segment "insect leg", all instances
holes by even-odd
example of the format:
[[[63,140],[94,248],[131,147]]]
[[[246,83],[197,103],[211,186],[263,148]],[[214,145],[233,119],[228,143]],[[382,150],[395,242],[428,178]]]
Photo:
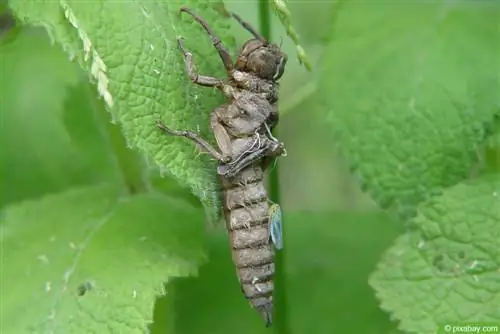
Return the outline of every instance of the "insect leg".
[[[158,121],[157,126],[166,133],[170,135],[175,136],[185,137],[191,140],[200,146],[214,158],[223,163],[227,163],[232,159],[228,156],[224,155],[220,153],[214,148],[205,140],[196,133],[184,130],[174,130],[167,127],[160,121]]]
[[[232,148],[233,150],[231,139],[224,125],[221,120],[223,115],[226,111],[225,107],[219,107],[214,110],[211,116],[210,121],[210,126],[214,134],[217,144],[223,155],[232,157]]]
[[[185,69],[189,76],[192,82],[199,85],[209,87],[216,87],[221,88],[223,85],[223,81],[219,79],[212,77],[200,75],[196,74],[196,68],[193,61],[192,57],[192,53],[188,51],[185,47],[183,42],[183,38],[179,37],[178,40],[178,47],[182,52],[184,56]]]
[[[236,21],[245,29],[249,32],[256,38],[261,41],[267,43],[267,40],[254,29],[249,23],[245,21],[238,15],[234,13],[231,13],[231,14]]]
[[[227,71],[231,71],[233,68],[233,63],[231,57],[229,53],[222,44],[221,40],[215,35],[205,20],[186,7],[182,7],[179,12],[185,12],[192,16],[205,30],[210,37],[214,46],[218,52],[221,59]]]

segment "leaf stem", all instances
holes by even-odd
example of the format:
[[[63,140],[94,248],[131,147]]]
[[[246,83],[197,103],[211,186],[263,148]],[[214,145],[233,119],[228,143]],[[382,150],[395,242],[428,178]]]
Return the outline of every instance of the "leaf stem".
[[[275,305],[276,305],[274,313],[273,325],[276,333],[281,334],[292,333],[288,327],[287,315],[286,306],[287,308],[285,281],[284,276],[284,260],[283,251],[279,251],[276,255],[275,269],[277,274],[275,277]],[[258,4],[259,12],[259,29],[262,36],[268,40],[271,40],[270,6],[268,0],[259,0]],[[279,163],[277,163],[274,169],[270,170],[269,194],[272,201],[276,203],[280,203],[279,178]]]

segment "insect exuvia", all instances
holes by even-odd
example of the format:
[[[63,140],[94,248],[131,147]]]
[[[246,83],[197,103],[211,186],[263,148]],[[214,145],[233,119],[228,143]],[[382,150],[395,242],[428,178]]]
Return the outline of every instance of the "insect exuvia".
[[[218,146],[218,150],[194,131],[170,129],[159,121],[157,126],[169,135],[185,137],[194,142],[219,162],[217,170],[221,186],[222,208],[230,238],[233,259],[243,292],[250,303],[263,317],[267,326],[272,323],[274,262],[275,250],[283,247],[280,206],[270,202],[263,181],[264,171],[275,158],[285,154],[284,145],[271,135],[271,131],[278,121],[278,81],[283,74],[287,58],[277,45],[270,43],[237,15],[231,15],[255,37],[244,43],[234,64],[228,52],[204,20],[189,9],[184,7],[179,10],[189,14],[201,25],[210,37],[226,69],[228,78],[225,80],[198,74],[193,63],[192,54],[185,48],[183,38],[178,38],[178,45],[183,54],[186,70],[192,82],[199,85],[218,88],[225,95],[227,102],[212,112],[210,125]]]

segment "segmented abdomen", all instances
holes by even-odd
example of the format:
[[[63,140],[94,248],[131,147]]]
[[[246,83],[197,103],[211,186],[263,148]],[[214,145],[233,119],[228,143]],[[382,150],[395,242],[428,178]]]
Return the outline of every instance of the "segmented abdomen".
[[[270,241],[269,222],[269,203],[268,196],[263,183],[263,172],[260,166],[248,166],[234,178],[221,177],[222,193],[222,203],[228,231],[232,248],[232,255],[243,292],[253,306],[263,317],[267,325],[271,324],[273,297],[274,255],[274,247]]]

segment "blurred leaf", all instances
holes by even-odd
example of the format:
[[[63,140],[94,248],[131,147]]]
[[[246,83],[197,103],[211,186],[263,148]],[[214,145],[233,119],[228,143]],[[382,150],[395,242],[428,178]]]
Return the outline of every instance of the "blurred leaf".
[[[491,322],[500,323],[500,251],[498,244],[500,237],[500,175],[496,174],[467,184],[460,184],[444,191],[443,195],[421,205],[418,216],[412,221],[416,229],[410,235],[400,237],[382,259],[370,281],[381,301],[382,308],[392,313],[395,318],[401,321],[401,328],[406,331],[420,333],[435,333],[437,325],[464,323]]]
[[[500,172],[500,117],[494,123],[490,132],[489,136],[486,138],[483,153],[482,151],[483,156],[484,164],[483,168],[485,173],[491,172],[496,173]]]
[[[288,0],[287,4],[293,14],[294,25],[300,34],[305,45],[320,43],[324,43],[330,34],[329,28],[331,25],[339,4],[339,1],[326,1],[310,3],[310,2]],[[310,23],[314,21],[314,25]]]
[[[500,149],[500,114],[498,114],[496,118],[495,116],[494,122],[492,122],[491,126],[488,132],[488,136],[485,141],[485,145],[487,149]]]
[[[204,258],[201,248],[203,233],[203,210],[196,209],[182,201],[157,194],[147,194],[131,197],[122,197],[115,188],[104,186],[77,189],[8,207],[2,212],[1,241],[3,249],[2,302],[1,316],[2,328],[6,333],[90,333],[130,333],[145,332],[147,325],[151,323],[155,298],[164,294],[163,283],[173,276],[195,275],[198,265]]]
[[[486,146],[491,149],[500,148],[500,133],[495,133],[488,137],[486,142]]]
[[[285,214],[285,225],[284,273],[277,273],[285,276],[285,286],[277,287],[286,289],[288,303],[287,308],[290,313],[286,315],[294,334],[310,333],[321,334],[341,333],[352,334],[384,334],[393,333],[394,325],[389,321],[388,316],[378,309],[376,301],[367,281],[374,264],[382,252],[396,236],[400,229],[400,224],[390,221],[385,214],[375,213],[324,213],[303,212]],[[248,304],[241,292],[231,260],[229,242],[224,232],[214,237],[208,264],[200,268],[199,278],[178,279],[174,284],[178,316],[176,320],[177,333],[190,334],[205,334],[208,327],[212,333],[232,333],[247,334],[270,333],[274,330],[265,328],[259,316]],[[276,305],[278,313],[282,307],[279,300]]]
[[[83,85],[79,85],[79,69],[67,60],[67,56],[57,47],[50,46],[45,32],[39,29],[22,29],[12,42],[0,45],[0,69],[3,78],[0,82],[0,93],[2,122],[0,160],[2,192],[2,205],[16,201],[63,190],[73,185],[82,185],[114,176],[116,172],[109,160],[109,147],[103,144],[103,136],[95,130],[91,109],[87,100],[81,99],[74,103],[73,99],[81,93]],[[70,112],[75,116],[75,122],[85,130],[87,138],[92,138],[90,145],[78,145],[62,121],[65,114]]]
[[[376,209],[376,205],[369,196],[361,191],[355,179],[350,173],[344,158],[338,154],[330,127],[324,121],[324,109],[319,106],[317,102],[318,97],[316,93],[296,105],[292,112],[284,117],[280,118],[279,129],[279,137],[287,146],[288,156],[279,158],[280,186],[282,197],[281,202],[282,206],[296,210],[312,210],[316,211],[333,210],[371,210]],[[280,104],[280,108],[285,104]]]
[[[118,125],[110,123],[108,115],[104,108],[104,102],[97,99],[97,95],[88,82],[80,84],[77,88],[70,90],[70,96],[67,101],[63,120],[73,145],[80,150],[80,157],[87,160],[89,164],[93,164],[97,170],[101,172],[105,171],[105,165],[113,167],[115,172],[112,177],[122,184],[130,194],[149,191],[150,180],[147,167],[143,157],[137,151],[127,147],[126,142]],[[85,106],[87,110],[78,110],[80,106]],[[109,181],[110,177],[105,180]]]
[[[182,54],[178,51],[176,37],[184,36],[187,48],[193,51],[197,69],[203,74],[221,76],[225,73],[221,62],[208,37],[199,24],[186,14],[181,17],[179,13],[180,2],[153,2],[144,0],[131,2],[89,1],[85,2],[74,0],[59,2],[47,1],[31,2],[12,0],[10,4],[16,15],[26,23],[44,25],[56,42],[62,44],[68,54],[76,57],[82,66],[96,82],[97,89],[103,97],[114,120],[119,122],[130,146],[136,147],[149,156],[166,172],[170,173],[183,184],[189,185],[205,204],[211,207],[214,217],[217,206],[209,203],[218,201],[215,192],[216,182],[212,164],[207,157],[199,158],[197,149],[183,138],[174,138],[166,135],[157,128],[155,122],[161,119],[172,128],[196,130],[200,128],[201,134],[210,139],[208,117],[213,108],[224,99],[218,91],[192,85],[184,70]],[[230,36],[227,22],[216,8],[217,4],[210,4],[189,0],[188,5],[204,17],[229,47],[234,48],[234,41]]]
[[[415,205],[442,187],[450,186],[466,178],[477,158],[476,148],[485,138],[485,125],[492,120],[495,113],[499,113],[498,94],[500,90],[500,58],[498,20],[500,13],[500,2],[393,2],[385,4],[378,1],[346,1],[342,6],[332,27],[333,39],[323,59],[320,84],[322,99],[329,111],[328,115],[331,127],[338,137],[338,142],[363,186],[383,207],[394,206],[403,214],[414,214]]]

